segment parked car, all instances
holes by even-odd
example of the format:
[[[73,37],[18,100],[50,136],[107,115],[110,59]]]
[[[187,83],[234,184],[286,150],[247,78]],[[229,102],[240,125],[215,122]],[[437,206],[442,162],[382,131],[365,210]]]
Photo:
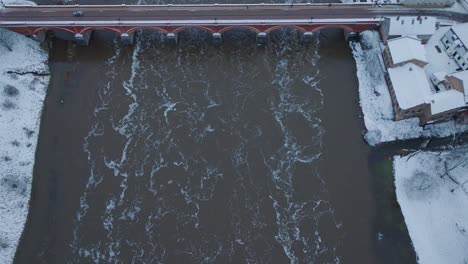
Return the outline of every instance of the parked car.
[[[82,11],[78,10],[77,11],[73,11],[73,13],[72,13],[74,17],[80,17],[84,15]]]

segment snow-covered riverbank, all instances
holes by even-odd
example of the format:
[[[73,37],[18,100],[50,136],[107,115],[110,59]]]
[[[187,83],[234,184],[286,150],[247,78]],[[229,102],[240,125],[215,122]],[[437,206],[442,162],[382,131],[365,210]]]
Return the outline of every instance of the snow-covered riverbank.
[[[384,78],[384,66],[381,54],[382,49],[378,32],[374,31],[366,31],[361,34],[361,42],[355,42],[351,44],[353,50],[353,54],[356,61],[357,75],[359,82],[359,91],[360,103],[364,116],[364,120],[367,131],[365,134],[366,141],[372,146],[380,143],[398,140],[403,140],[424,137],[445,137],[468,130],[468,126],[457,125],[454,121],[450,121],[442,123],[426,126],[426,128],[419,126],[419,120],[415,118],[398,121],[393,121],[393,112],[390,94]]]
[[[404,157],[394,157],[394,168],[397,199],[400,205],[411,238],[420,263],[425,264],[433,264],[446,263],[461,264],[468,263],[468,147],[463,147],[440,153],[432,152],[420,152]]]
[[[441,263],[452,263],[457,264],[468,263],[468,146],[441,153],[425,152],[416,153],[405,157],[394,157],[395,182],[397,197],[411,238],[420,263],[424,264]],[[459,125],[452,121],[427,126],[425,130],[420,126],[417,118],[398,121],[393,121],[393,112],[391,98],[384,77],[384,65],[381,57],[382,49],[379,36],[377,32],[368,31],[361,34],[361,43],[351,43],[356,63],[359,82],[359,90],[360,102],[367,131],[364,137],[370,145],[375,145],[385,142],[423,137],[443,137],[459,133],[468,130],[468,125]],[[439,70],[440,67],[449,67],[450,63],[438,59],[434,46],[438,43],[439,35],[427,43],[426,49],[429,59],[438,63],[428,66],[428,71]]]
[[[11,263],[13,259],[27,216],[31,187],[34,158],[38,137],[41,112],[49,81],[47,60],[48,56],[46,51],[41,48],[38,43],[23,36],[4,30],[0,30],[0,147],[0,263]]]

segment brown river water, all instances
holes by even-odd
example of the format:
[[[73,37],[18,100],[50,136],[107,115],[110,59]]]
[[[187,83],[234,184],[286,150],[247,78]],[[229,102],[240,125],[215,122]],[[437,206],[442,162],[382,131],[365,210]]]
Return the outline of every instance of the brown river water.
[[[358,84],[354,59],[342,31],[332,29],[316,34],[313,45],[300,44],[300,34],[292,30],[279,30],[271,33],[267,47],[256,48],[254,33],[247,31],[226,32],[222,47],[212,47],[208,32],[190,29],[179,34],[180,42],[176,47],[166,45],[163,35],[156,32],[140,32],[133,47],[122,47],[110,32],[96,31],[89,47],[77,47],[67,41],[55,40],[50,43],[51,81],[45,103],[37,149],[29,217],[15,259],[16,263],[416,263],[416,258],[394,192],[390,151],[384,147],[372,149],[361,138],[364,128],[358,101]],[[80,4],[96,4],[96,1],[81,1]],[[110,4],[116,1],[98,1]]]

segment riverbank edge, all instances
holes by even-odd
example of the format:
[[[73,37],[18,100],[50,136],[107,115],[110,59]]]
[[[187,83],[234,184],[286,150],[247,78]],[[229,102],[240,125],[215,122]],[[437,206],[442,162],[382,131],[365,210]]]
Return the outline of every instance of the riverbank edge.
[[[468,145],[455,147],[445,151],[419,151],[403,156],[393,156],[393,169],[397,200],[401,208],[419,263],[429,264],[446,263],[467,263],[468,255],[466,251],[468,247],[468,211],[459,209],[468,207],[468,181],[465,177],[468,173]]]
[[[418,118],[411,118],[398,121],[394,121],[391,97],[386,83],[384,74],[385,68],[382,57],[383,45],[378,31],[365,31],[360,34],[360,41],[356,42],[350,42],[350,46],[352,50],[353,56],[356,62],[357,76],[359,83],[359,94],[360,104],[366,129],[364,133],[364,138],[370,146],[375,146],[383,143],[416,139],[421,138],[444,138],[468,131],[468,125],[458,125],[454,120],[428,125],[424,128],[420,126]]]
[[[0,38],[2,42],[0,57],[2,63],[0,67],[0,84],[3,90],[1,97],[3,110],[0,116],[2,131],[0,138],[2,160],[0,166],[1,183],[0,188],[0,219],[2,223],[0,230],[0,263],[12,263],[27,222],[32,193],[33,174],[37,147],[45,100],[50,82],[50,73],[48,63],[48,51],[46,47],[35,41],[13,32],[2,30]],[[14,92],[9,93],[5,92],[7,88]]]
[[[357,76],[359,83],[359,92],[360,104],[366,129],[363,134],[364,138],[371,147],[379,146],[385,143],[402,143],[424,138],[430,139],[435,138],[445,138],[466,132],[468,126],[461,126],[452,121],[445,122],[429,126],[426,130],[419,126],[419,120],[415,118],[393,122],[393,112],[390,94],[384,76],[385,66],[381,55],[383,48],[379,32],[375,31],[367,31],[360,34],[360,41],[349,43],[356,62]],[[461,251],[438,255],[429,249],[436,244],[420,243],[425,240],[431,241],[436,238],[427,236],[427,232],[421,231],[421,223],[426,230],[438,229],[433,224],[429,223],[408,208],[414,208],[414,202],[402,193],[406,183],[402,183],[402,178],[414,177],[410,175],[412,171],[405,171],[401,168],[405,166],[402,161],[404,157],[407,160],[414,156],[430,155],[434,152],[418,150],[412,154],[405,156],[393,156],[393,171],[397,200],[402,212],[415,251],[418,257],[416,261],[425,264],[443,260],[448,263],[456,263],[452,260],[460,260]],[[418,202],[423,203],[427,206],[419,211],[428,218],[431,210],[438,211],[431,203],[431,198]],[[447,150],[441,153],[448,155],[459,149],[466,149],[466,144],[459,146],[453,150]],[[413,170],[419,171],[431,166],[420,165]],[[441,209],[450,211],[450,208],[440,206]],[[444,242],[449,244],[451,240],[446,238]],[[453,209],[453,214],[457,213],[457,208]]]

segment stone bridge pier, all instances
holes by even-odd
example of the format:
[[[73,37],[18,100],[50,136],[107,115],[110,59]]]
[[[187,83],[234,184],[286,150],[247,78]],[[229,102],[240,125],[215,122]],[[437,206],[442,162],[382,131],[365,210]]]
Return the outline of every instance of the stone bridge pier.
[[[133,45],[135,37],[135,32],[130,32],[132,33],[123,33],[120,35],[121,43],[125,46],[129,46]]]
[[[212,43],[214,46],[218,46],[222,44],[222,33],[216,32],[214,33],[212,33]]]
[[[74,39],[77,44],[81,46],[88,46],[92,35],[93,31],[88,31],[81,33],[77,33],[74,35]]]

